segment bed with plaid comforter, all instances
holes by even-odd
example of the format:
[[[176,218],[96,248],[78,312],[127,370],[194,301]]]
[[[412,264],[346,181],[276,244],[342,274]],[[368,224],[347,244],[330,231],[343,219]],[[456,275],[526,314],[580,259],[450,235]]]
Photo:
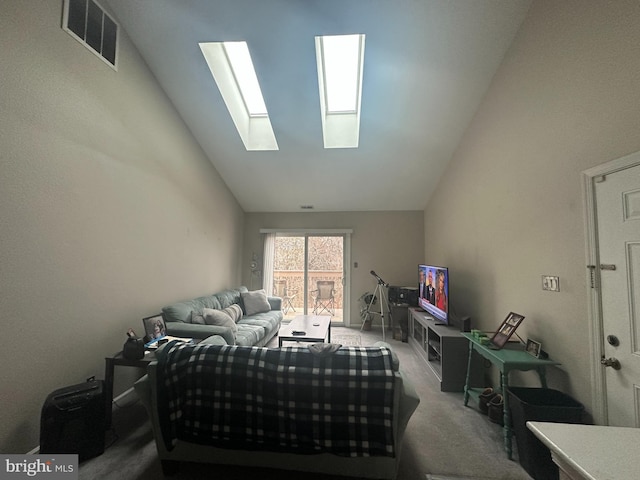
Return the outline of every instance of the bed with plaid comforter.
[[[324,357],[312,354],[307,347],[297,346],[274,349],[251,347],[208,345],[199,346],[175,342],[166,346],[158,361],[157,390],[162,435],[167,450],[171,450],[178,440],[224,448],[301,453],[305,454],[328,453],[349,457],[383,456],[395,457],[393,429],[394,374],[390,349],[382,347],[343,347],[331,355]]]

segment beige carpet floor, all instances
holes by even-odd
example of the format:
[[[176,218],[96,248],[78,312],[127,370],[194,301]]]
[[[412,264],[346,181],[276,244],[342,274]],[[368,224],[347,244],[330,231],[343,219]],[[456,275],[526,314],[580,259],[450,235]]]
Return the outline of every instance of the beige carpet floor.
[[[340,344],[344,346],[357,346],[361,345],[361,336],[358,334],[332,334],[331,342],[336,344]]]
[[[479,413],[475,405],[464,407],[462,393],[440,392],[436,379],[423,360],[414,353],[408,344],[392,339],[387,335],[387,340],[399,356],[401,368],[414,385],[421,399],[421,403],[411,419],[407,428],[397,480],[526,480],[530,478],[517,461],[507,459],[503,448],[502,429]],[[133,394],[122,401],[120,406],[114,408],[113,429],[108,438],[109,446],[103,455],[80,464],[79,479],[152,480],[163,478],[146,412]],[[225,467],[214,465],[184,464],[175,480],[217,478],[227,480],[242,480],[253,478],[264,480],[314,480],[334,478],[321,475],[312,475],[280,470],[257,470],[240,467]],[[362,345],[370,345],[383,338],[380,330],[363,331],[341,327],[332,328],[332,341],[359,338]],[[278,346],[276,341],[268,346]]]

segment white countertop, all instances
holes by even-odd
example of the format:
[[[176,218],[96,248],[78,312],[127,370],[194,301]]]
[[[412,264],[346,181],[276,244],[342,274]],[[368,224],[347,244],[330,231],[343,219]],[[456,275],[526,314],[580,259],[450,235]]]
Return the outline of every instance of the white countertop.
[[[586,479],[593,480],[627,480],[640,478],[640,428],[617,427],[528,421],[526,426],[549,448],[556,458],[566,463]]]

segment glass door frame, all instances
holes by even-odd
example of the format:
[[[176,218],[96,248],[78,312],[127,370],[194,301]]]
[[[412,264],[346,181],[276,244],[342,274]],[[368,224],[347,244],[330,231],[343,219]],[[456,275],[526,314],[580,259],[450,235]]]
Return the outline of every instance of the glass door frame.
[[[261,229],[259,233],[264,234],[273,233],[277,235],[290,236],[304,236],[305,240],[305,257],[304,280],[304,285],[307,285],[308,279],[308,271],[307,267],[308,259],[308,237],[313,236],[343,236],[343,273],[342,277],[343,299],[343,324],[346,328],[351,325],[350,304],[350,300],[351,282],[350,278],[351,250],[351,239],[352,229]],[[304,301],[308,309],[310,305],[306,287],[304,293],[305,296]]]

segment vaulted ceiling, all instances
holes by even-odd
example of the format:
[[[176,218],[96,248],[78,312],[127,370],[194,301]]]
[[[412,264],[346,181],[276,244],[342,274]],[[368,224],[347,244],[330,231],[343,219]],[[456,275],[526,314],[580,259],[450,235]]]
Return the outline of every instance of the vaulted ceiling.
[[[527,12],[531,0],[105,0],[138,50],[213,165],[247,212],[300,212],[300,205],[313,205],[315,211],[423,210],[475,112]],[[314,39],[316,35],[364,33],[366,38],[359,149],[323,149]],[[278,151],[246,151],[197,44],[210,41],[247,40],[279,147]]]

